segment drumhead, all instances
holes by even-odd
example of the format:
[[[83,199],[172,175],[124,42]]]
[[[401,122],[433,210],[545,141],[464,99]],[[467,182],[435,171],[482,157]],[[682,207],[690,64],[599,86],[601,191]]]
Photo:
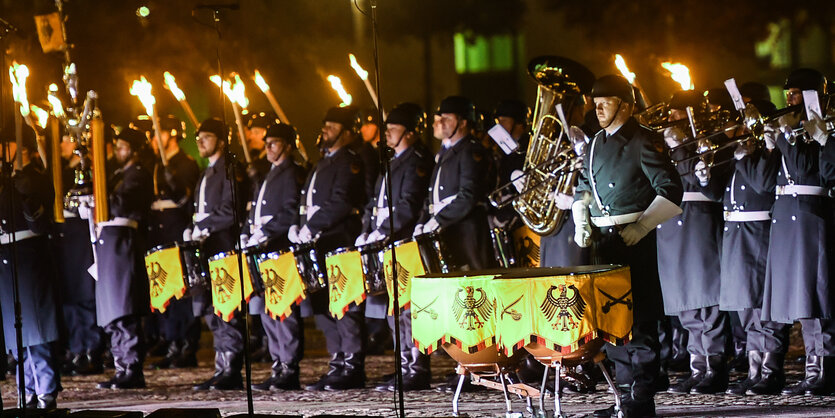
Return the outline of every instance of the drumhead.
[[[356,251],[354,247],[341,247],[326,253],[325,257],[326,259],[332,256],[352,251]]]
[[[414,242],[414,239],[412,238],[407,238],[397,241],[395,241],[394,245],[396,246],[394,247],[399,247],[405,244],[409,243]]]
[[[357,247],[357,248],[361,253],[378,252],[388,247],[388,240],[382,240],[370,243]]]
[[[561,276],[600,273],[616,270],[625,267],[621,265],[608,264],[610,265],[591,265],[560,267],[532,268],[502,268],[462,271],[456,271],[448,273],[436,273],[438,274],[427,273],[421,277],[440,278],[456,278],[486,276],[494,276],[500,279],[529,278],[536,277]]]
[[[236,254],[237,253],[233,250],[231,251],[225,252],[221,252],[214,255],[209,258],[210,261],[214,261],[223,259],[231,256],[235,256]]]
[[[159,245],[154,247],[146,252],[144,256],[148,256],[156,252],[167,249],[175,247],[177,247],[177,243],[171,243],[169,244]]]
[[[293,252],[288,249],[284,249],[286,250],[276,251],[266,252],[255,255],[253,254],[259,261],[263,260],[272,259],[277,259],[281,256],[289,252]]]

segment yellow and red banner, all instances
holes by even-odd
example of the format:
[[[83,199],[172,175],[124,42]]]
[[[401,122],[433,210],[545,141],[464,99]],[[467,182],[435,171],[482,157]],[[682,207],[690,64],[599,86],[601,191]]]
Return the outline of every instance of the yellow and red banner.
[[[213,304],[216,315],[228,323],[233,318],[235,310],[239,309],[241,304],[240,276],[239,275],[237,253],[231,252],[221,258],[214,259],[209,261],[209,265],[212,293]],[[247,263],[243,261],[244,285],[244,298],[248,302],[253,293],[253,287]]]
[[[149,281],[150,299],[151,309],[163,313],[165,312],[172,298],[179,299],[183,297],[186,291],[186,286],[183,274],[183,268],[178,247],[170,247],[155,251],[145,256],[145,265]]]
[[[513,238],[513,244],[519,267],[540,267],[540,243],[541,237],[532,231],[527,226],[523,226],[516,229],[512,232]]]
[[[326,259],[326,266],[328,274],[329,306],[330,313],[337,319],[341,319],[353,303],[358,305],[366,299],[364,272],[362,268],[362,259],[359,251],[347,251],[330,255]]]
[[[274,319],[278,318],[283,321],[291,313],[293,305],[300,303],[306,297],[302,280],[298,272],[294,257],[291,252],[285,252],[274,258],[270,257],[260,261],[258,267],[264,286],[265,311]]]
[[[398,302],[400,310],[405,310],[410,308],[411,296],[411,283],[413,278],[426,273],[421,259],[417,243],[413,241],[409,241],[396,247],[397,263],[397,270]],[[392,258],[391,249],[385,251],[384,256],[384,267],[387,289],[389,297],[388,308],[388,315],[394,316],[394,293],[392,281]]]
[[[46,15],[34,15],[39,41],[44,53],[55,51],[63,51],[66,47],[66,42],[63,33],[61,19],[58,12],[54,12]]]

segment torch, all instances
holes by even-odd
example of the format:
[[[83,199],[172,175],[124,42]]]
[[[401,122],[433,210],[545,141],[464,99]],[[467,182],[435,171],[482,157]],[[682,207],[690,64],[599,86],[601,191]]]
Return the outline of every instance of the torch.
[[[174,77],[169,71],[165,71],[164,74],[165,85],[172,93],[178,101],[192,123],[196,127],[198,127],[199,123],[182,90],[178,86]]]
[[[63,177],[60,146],[62,139],[60,135],[60,129],[59,124],[66,116],[61,101],[57,96],[58,88],[57,84],[51,83],[48,89],[47,99],[52,109],[53,118],[51,118],[49,122],[51,141],[50,147],[51,151],[52,173],[53,186],[55,191],[54,205],[53,209],[55,222],[62,223],[65,221],[63,211],[64,207],[62,194],[63,188]]]
[[[345,89],[342,83],[340,78],[334,75],[328,75],[327,79],[342,101],[339,106],[344,107],[348,106],[352,104],[352,97]]]
[[[642,97],[645,104],[648,106],[650,103],[643,89],[638,82],[635,73],[630,71],[626,63],[624,58],[619,54],[615,54],[615,66],[628,81],[638,90]]]
[[[160,132],[160,128],[158,118],[155,107],[155,99],[151,92],[152,86],[143,75],[139,80],[135,80],[129,90],[130,94],[138,97],[140,101],[145,108],[147,115],[151,118],[156,136],[160,157],[164,167],[167,167],[167,159]]]
[[[370,82],[368,78],[368,72],[361,67],[357,61],[354,54],[349,54],[350,65],[354,69],[357,74],[363,81],[376,107],[379,107],[378,97],[376,92]],[[385,120],[385,111],[383,111],[383,117]]]
[[[660,65],[665,69],[670,72],[670,75],[673,80],[680,84],[682,90],[694,90],[694,85],[691,79],[688,67],[680,63],[664,62]]]
[[[239,139],[242,146],[245,159],[248,164],[252,162],[246,140],[242,116],[242,108],[248,107],[248,100],[245,96],[245,88],[239,75],[234,73],[235,83],[233,86],[228,80],[222,80],[219,75],[210,76],[210,80],[217,85],[222,87],[223,92],[225,93],[231,104],[234,112],[238,129]]]
[[[44,133],[48,123],[49,115],[47,111],[35,105],[30,105],[31,114],[35,116],[34,122],[39,129],[35,129],[36,135],[36,140],[39,154],[44,167],[48,167],[47,162],[46,149]]]
[[[268,84],[264,79],[258,70],[255,70],[254,79],[255,83],[259,88],[265,95],[270,103],[273,109],[279,117],[282,122],[289,124],[289,120],[281,107],[277,101]]]
[[[23,118],[29,118],[30,110],[25,87],[26,80],[30,74],[27,65],[20,65],[15,61],[9,69],[10,81],[12,85],[12,89],[14,101],[19,105],[19,112],[15,112],[15,129],[17,150],[15,161],[15,167],[19,170],[22,166],[22,140]]]

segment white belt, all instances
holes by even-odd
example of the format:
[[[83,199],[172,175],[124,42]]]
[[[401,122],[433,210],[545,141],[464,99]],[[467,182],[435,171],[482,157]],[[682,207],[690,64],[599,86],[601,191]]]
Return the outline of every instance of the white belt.
[[[151,210],[162,211],[168,209],[175,209],[179,207],[173,200],[169,199],[160,199],[153,202],[152,201]]]
[[[801,185],[777,185],[776,188],[776,196],[787,195],[791,195],[795,196],[799,195],[822,196],[827,196],[827,191],[825,188],[817,186]]]
[[[429,210],[432,215],[435,216],[454,200],[458,195],[452,195],[437,202],[429,205]]]
[[[40,235],[35,233],[30,230],[24,230],[22,231],[18,231],[14,233],[14,241],[20,241]],[[5,233],[0,234],[0,245],[4,245],[12,243],[12,233]]]
[[[121,217],[117,217],[112,220],[99,223],[96,225],[101,228],[108,226],[112,226],[129,227],[134,229],[138,229],[138,222],[134,220],[127,218]]]
[[[736,222],[759,221],[767,221],[771,219],[771,214],[767,211],[724,211],[724,220],[727,222]]]
[[[637,212],[619,215],[615,215],[595,217],[591,217],[591,220],[594,225],[598,227],[604,227],[611,226],[628,224],[637,221],[644,212],[640,211],[641,212]]]
[[[64,218],[77,218],[78,216],[79,215],[75,212],[64,209],[63,212]]]
[[[682,202],[715,202],[710,199],[701,192],[683,192]]]

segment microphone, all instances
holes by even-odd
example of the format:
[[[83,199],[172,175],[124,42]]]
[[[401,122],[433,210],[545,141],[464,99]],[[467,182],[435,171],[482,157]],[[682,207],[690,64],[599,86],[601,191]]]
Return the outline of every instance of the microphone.
[[[200,9],[220,10],[222,9],[235,10],[239,10],[240,6],[240,3],[230,3],[228,4],[199,4],[194,7],[195,10]]]

